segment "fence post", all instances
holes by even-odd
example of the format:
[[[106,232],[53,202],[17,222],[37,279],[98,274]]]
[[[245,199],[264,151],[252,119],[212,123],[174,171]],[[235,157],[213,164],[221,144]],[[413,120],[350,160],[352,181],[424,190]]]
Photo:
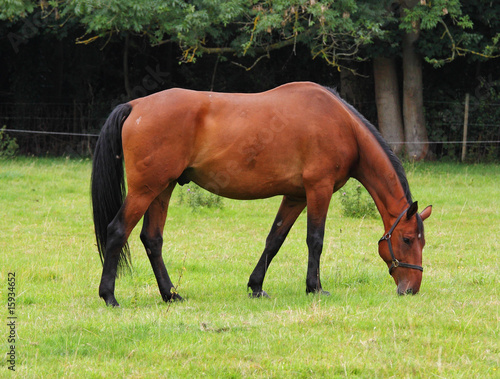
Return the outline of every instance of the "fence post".
[[[468,126],[469,106],[469,93],[466,93],[465,98],[464,120],[463,134],[462,151],[461,159],[462,163],[465,160],[466,154],[467,137],[468,131]]]

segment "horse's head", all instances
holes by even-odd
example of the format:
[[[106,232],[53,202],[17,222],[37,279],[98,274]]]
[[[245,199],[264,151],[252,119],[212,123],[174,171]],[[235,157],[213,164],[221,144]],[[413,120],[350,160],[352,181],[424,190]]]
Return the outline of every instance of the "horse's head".
[[[425,244],[423,221],[429,217],[432,211],[432,207],[428,205],[419,215],[417,202],[413,202],[398,218],[394,223],[391,228],[379,241],[379,253],[381,257],[388,265],[390,274],[393,278],[397,286],[397,291],[399,295],[418,293],[422,278],[422,251]]]

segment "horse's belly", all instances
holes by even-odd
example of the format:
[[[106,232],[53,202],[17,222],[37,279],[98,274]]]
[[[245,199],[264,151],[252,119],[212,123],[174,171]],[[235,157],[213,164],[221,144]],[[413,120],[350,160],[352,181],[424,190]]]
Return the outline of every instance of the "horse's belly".
[[[192,168],[186,170],[181,177],[180,184],[192,181],[201,187],[211,192],[221,196],[236,199],[254,199],[265,198],[280,195],[286,195],[300,198],[305,197],[305,192],[300,174],[290,172],[284,173],[271,167],[264,169],[255,169],[243,168],[237,165],[235,161],[228,161],[224,165],[216,167]]]

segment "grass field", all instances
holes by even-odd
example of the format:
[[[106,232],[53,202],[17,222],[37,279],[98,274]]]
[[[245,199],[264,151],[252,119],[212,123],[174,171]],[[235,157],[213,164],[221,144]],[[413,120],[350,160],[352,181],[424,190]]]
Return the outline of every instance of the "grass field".
[[[406,165],[414,199],[419,200],[420,208],[433,203],[433,214],[426,222],[425,272],[419,295],[398,297],[395,286],[377,252],[377,241],[384,232],[380,218],[358,219],[341,216],[339,194],[334,195],[329,213],[322,263],[322,282],[331,297],[305,296],[305,280],[307,261],[304,214],[300,217],[268,272],[264,286],[272,299],[248,299],[246,289],[247,280],[260,255],[280,199],[241,202],[224,200],[224,209],[201,209],[195,212],[178,201],[181,188],[176,188],[165,233],[164,257],[166,265],[185,302],[170,304],[162,303],[151,268],[135,230],[130,240],[134,267],[132,274],[118,279],[116,293],[121,309],[107,308],[97,293],[102,268],[95,246],[89,196],[90,161],[21,158],[0,161],[0,281],[2,328],[0,377],[152,378],[157,377],[252,377],[301,378],[320,377],[411,378],[420,377],[469,378],[500,377],[499,321],[500,165],[466,165],[435,163]],[[10,273],[15,273],[15,370],[9,371],[8,281]]]

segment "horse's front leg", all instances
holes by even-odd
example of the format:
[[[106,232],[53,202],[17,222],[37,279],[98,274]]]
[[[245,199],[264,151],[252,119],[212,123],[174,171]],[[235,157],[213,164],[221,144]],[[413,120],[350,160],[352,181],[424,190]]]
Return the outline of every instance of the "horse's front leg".
[[[329,292],[323,290],[320,278],[320,258],[322,253],[325,229],[325,223],[329,205],[333,190],[328,186],[318,187],[318,189],[315,188],[307,193],[307,243],[309,252],[308,259],[308,265],[306,281],[306,293],[321,293],[325,295],[330,295]]]
[[[262,288],[265,275],[272,260],[279,250],[282,245],[292,226],[306,205],[305,201],[300,201],[292,200],[285,196],[283,199],[280,207],[269,234],[266,240],[265,248],[260,259],[252,273],[249,279],[248,286],[252,290],[251,297],[269,297],[267,293]]]

